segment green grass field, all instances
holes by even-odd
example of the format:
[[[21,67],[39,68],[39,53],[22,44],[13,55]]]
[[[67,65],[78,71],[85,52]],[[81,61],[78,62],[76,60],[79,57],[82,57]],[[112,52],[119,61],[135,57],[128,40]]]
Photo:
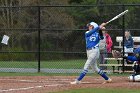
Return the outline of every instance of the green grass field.
[[[78,69],[84,68],[83,67],[85,63],[86,59],[84,60],[85,59],[80,59],[78,60],[59,60],[55,61],[57,60],[45,61],[41,61],[41,68],[50,68],[65,69],[70,69],[72,68],[75,69],[73,68]],[[38,62],[36,61],[32,62],[34,61],[1,61],[0,63],[0,67],[3,68],[37,68],[38,66]],[[107,62],[110,63],[115,63],[118,61],[113,61],[115,62]]]
[[[63,68],[67,69],[74,68],[82,68],[86,60],[62,60],[58,61],[55,60],[51,61],[41,61],[41,68]],[[37,62],[33,61],[35,62],[29,61],[25,62],[27,61],[18,61],[20,62],[16,61],[1,61],[0,63],[0,67],[3,68],[8,68],[6,67],[11,68],[37,68],[38,66],[38,62],[36,61]]]
[[[0,72],[0,76],[77,76],[80,74],[78,73],[48,73],[42,72],[34,73],[28,72],[24,73],[18,72]],[[119,73],[115,73],[113,74],[109,74],[109,76],[124,76],[125,77],[131,75],[129,73],[117,74]],[[92,77],[96,76],[100,76],[98,74],[94,73],[89,73],[85,76],[94,76]]]
[[[51,74],[50,75],[45,73],[22,73],[10,72],[0,72],[0,76],[50,76]],[[53,73],[53,75],[54,75],[54,74]]]
[[[118,88],[120,89],[116,88],[117,89],[113,88],[107,88],[109,89],[103,88],[87,88],[89,89],[85,88],[87,89],[82,89],[70,90],[58,92],[53,92],[56,93],[139,93],[140,91],[139,89],[122,89]]]

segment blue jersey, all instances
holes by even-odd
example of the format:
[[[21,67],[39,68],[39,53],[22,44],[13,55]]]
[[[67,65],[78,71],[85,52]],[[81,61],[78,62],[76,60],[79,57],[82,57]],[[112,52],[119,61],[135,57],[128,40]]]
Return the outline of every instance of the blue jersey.
[[[87,50],[88,49],[94,47],[98,48],[99,46],[100,36],[98,32],[97,31],[101,28],[97,27],[91,30],[92,31],[88,31],[85,33],[86,45]]]
[[[137,47],[134,51],[134,54],[138,54],[136,53],[140,54],[140,46],[138,49]]]

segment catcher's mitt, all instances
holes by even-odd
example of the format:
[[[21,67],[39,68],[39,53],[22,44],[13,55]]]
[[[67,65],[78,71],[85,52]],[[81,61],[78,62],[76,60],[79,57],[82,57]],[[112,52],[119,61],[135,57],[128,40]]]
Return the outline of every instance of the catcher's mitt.
[[[117,59],[118,58],[122,57],[122,56],[121,52],[120,52],[116,50],[112,50],[112,56]]]

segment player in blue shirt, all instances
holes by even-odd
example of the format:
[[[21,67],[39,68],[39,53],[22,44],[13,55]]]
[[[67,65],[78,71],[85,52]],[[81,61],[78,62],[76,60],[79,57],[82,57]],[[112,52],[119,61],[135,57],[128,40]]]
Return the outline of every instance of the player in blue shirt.
[[[127,55],[123,56],[121,53],[121,52],[114,50],[112,54],[114,55],[114,58],[116,54],[116,58],[120,57],[122,57],[128,61],[129,62],[133,62],[134,64],[133,68],[135,73],[134,75],[140,74],[140,47],[139,47],[135,49],[134,50],[133,55],[129,56],[125,56]],[[119,57],[117,57],[117,56],[118,56]]]
[[[73,84],[80,84],[80,82],[84,77],[87,73],[90,66],[91,66],[92,70],[95,71],[105,79],[105,82],[103,83],[110,83],[112,81],[102,70],[97,67],[97,60],[99,57],[99,53],[100,55],[99,50],[99,41],[104,38],[101,29],[102,31],[102,29],[106,24],[107,23],[103,23],[99,26],[94,22],[92,22],[88,24],[88,30],[90,31],[85,32],[86,45],[87,59],[86,64],[85,62],[84,68],[82,72],[78,78],[73,82],[70,83]]]
[[[124,56],[123,58],[133,62],[136,61],[140,62],[140,47],[135,49],[134,48],[134,52],[132,56]]]
[[[134,52],[132,56],[124,56],[123,58],[128,60],[128,62],[133,62],[134,63],[133,68],[134,74],[132,75],[130,77],[132,76],[133,78],[133,80],[134,82],[137,77],[137,81],[140,81],[140,78],[136,76],[139,75],[140,75],[140,47],[135,49],[134,48]]]

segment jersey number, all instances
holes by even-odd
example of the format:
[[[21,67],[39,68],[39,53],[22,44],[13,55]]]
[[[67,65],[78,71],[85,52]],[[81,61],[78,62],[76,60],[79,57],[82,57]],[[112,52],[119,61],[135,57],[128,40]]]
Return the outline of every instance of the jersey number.
[[[88,40],[92,41],[96,41],[96,37],[90,37],[90,39]]]

